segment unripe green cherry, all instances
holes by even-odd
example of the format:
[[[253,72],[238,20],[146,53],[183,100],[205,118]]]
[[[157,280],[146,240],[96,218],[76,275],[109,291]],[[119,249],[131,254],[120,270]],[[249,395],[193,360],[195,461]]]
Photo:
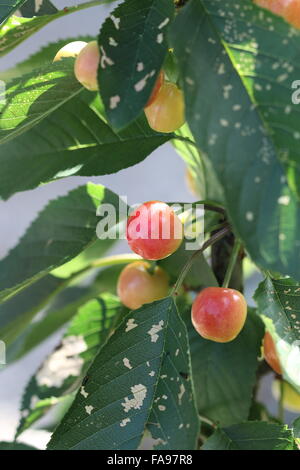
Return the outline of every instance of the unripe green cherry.
[[[184,99],[182,91],[176,86],[178,85],[168,82],[164,82],[161,87],[155,99],[151,105],[146,107],[144,110],[149,124],[152,129],[158,132],[167,133],[173,132],[181,127],[185,123],[184,106]]]
[[[201,291],[196,298],[192,307],[192,322],[197,332],[203,337],[210,340],[221,343],[226,343],[235,339],[243,328],[247,314],[247,305],[244,296],[239,292],[233,289],[217,287],[208,287]]]
[[[126,234],[128,243],[131,249],[145,259],[152,260],[157,260],[165,258],[175,252],[179,247],[183,239],[183,225],[179,218],[175,213],[172,208],[163,202],[157,201],[149,201],[138,207],[129,217],[127,223],[127,232]]]
[[[75,62],[74,68],[74,72],[77,79],[84,87],[91,91],[98,91],[98,79],[97,81],[98,68],[100,60],[100,56],[99,49],[97,41],[92,41],[85,46],[80,52]]]
[[[137,309],[146,303],[150,303],[165,297],[168,295],[169,285],[169,276],[163,269],[157,266],[152,274],[149,271],[151,264],[145,261],[137,261],[126,266],[121,273],[118,282],[117,289],[118,295],[123,304],[132,310]]]
[[[71,57],[76,58],[79,54],[82,49],[87,45],[87,43],[83,41],[75,41],[67,44],[60,49],[57,53],[52,62],[56,62],[62,60],[62,59]]]

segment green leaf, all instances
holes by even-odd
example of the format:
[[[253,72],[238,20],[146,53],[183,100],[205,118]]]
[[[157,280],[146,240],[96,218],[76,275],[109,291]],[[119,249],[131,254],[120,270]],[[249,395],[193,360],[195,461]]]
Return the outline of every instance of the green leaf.
[[[35,1],[37,0],[27,0],[27,2],[20,8],[19,9],[23,17],[28,17],[39,16],[56,13],[58,11],[56,7],[48,0],[41,0],[37,2]]]
[[[207,440],[201,450],[294,450],[294,444],[292,432],[285,426],[271,423],[259,422],[246,422],[223,429],[219,429]]]
[[[0,5],[0,25],[8,19],[10,15],[11,15],[27,1],[25,0],[5,0],[5,4]]]
[[[3,198],[7,198],[14,193],[34,188],[40,184],[48,182],[54,179],[77,175],[86,176],[93,176],[113,173],[141,162],[158,147],[169,140],[174,135],[155,133],[149,126],[145,117],[143,116],[123,131],[117,133],[108,126],[103,115],[103,107],[98,96],[87,91],[84,91],[51,114],[47,105],[48,116],[43,115],[43,121],[32,129],[13,140],[2,146],[0,160],[2,170],[0,177],[0,194]],[[66,91],[69,93],[72,82],[69,75]],[[57,92],[56,86],[52,93]],[[55,95],[57,101],[60,97]],[[20,171],[15,171],[16,166]]]
[[[12,80],[7,86],[5,96],[6,102],[0,106],[0,143],[7,142],[31,128],[84,89],[81,86],[74,76],[73,68],[74,60],[68,59],[48,66],[43,69],[34,71],[17,79]]]
[[[26,444],[15,442],[0,442],[0,451],[10,450],[14,451],[15,450],[39,450],[35,448]]]
[[[78,41],[91,42],[94,38],[91,36],[78,36],[70,38],[63,39],[50,43],[43,47],[37,52],[31,55],[11,68],[4,71],[0,71],[0,80],[8,81],[15,77],[29,73],[34,69],[38,69],[46,66],[51,64],[56,54],[62,47],[71,42]]]
[[[95,359],[88,372],[84,388],[85,396],[78,393],[73,404],[51,439],[48,449],[120,449],[136,449],[139,445],[146,427],[151,434],[158,449],[194,449],[199,429],[197,413],[194,405],[192,383],[184,377],[190,376],[190,364],[186,331],[171,297],[145,306],[138,310],[129,313]]]
[[[293,429],[293,431],[295,439],[300,440],[300,417],[298,417],[293,423],[292,425]]]
[[[54,405],[73,391],[77,389],[81,380],[88,367],[101,346],[103,345],[115,324],[117,315],[121,312],[121,304],[117,298],[108,294],[104,294],[98,298],[91,300],[80,309],[73,319],[64,336],[61,344],[45,360],[35,375],[30,379],[23,396],[21,407],[21,419],[17,430],[16,437],[18,436],[39,419]],[[80,391],[84,393],[84,388]]]
[[[177,16],[172,29],[172,41],[179,64],[186,101],[186,117],[197,144],[211,165],[210,169],[223,189],[226,207],[235,232],[243,241],[252,259],[261,267],[300,278],[300,252],[294,248],[299,244],[300,214],[299,202],[286,183],[283,166],[278,157],[279,148],[263,119],[261,110],[263,95],[258,103],[255,81],[265,91],[264,111],[268,109],[273,120],[272,108],[276,109],[278,100],[286,105],[291,103],[291,91],[286,82],[297,76],[297,68],[290,72],[292,56],[294,65],[299,63],[299,32],[291,29],[281,20],[254,6],[250,0],[190,0]],[[293,119],[291,128],[296,130],[300,114],[291,106],[292,116],[279,110],[274,119]],[[281,82],[284,64],[287,68],[285,72],[286,78]],[[287,148],[287,141],[281,138],[281,146]],[[296,141],[292,138],[289,145],[294,146]]]
[[[51,22],[67,15],[97,5],[110,3],[114,0],[98,0],[96,1],[86,2],[76,6],[63,8],[64,9],[53,14],[45,14],[41,16],[35,16],[32,18],[25,18],[14,16],[8,19],[5,25],[0,30],[0,42],[1,44],[0,57],[8,53],[32,35],[40,30]]]
[[[261,316],[274,340],[282,369],[284,378],[294,386],[300,393],[300,284],[291,279],[274,279],[267,277],[259,286],[255,293],[254,297],[258,305],[258,312]]]
[[[188,330],[191,352],[193,375],[195,386],[198,407],[200,414],[218,423],[222,426],[227,426],[248,419],[254,387],[256,382],[256,374],[264,330],[263,325],[259,318],[249,309],[246,323],[242,331],[235,340],[225,344],[218,343],[204,339],[198,334],[192,325],[190,317],[190,311],[185,313],[185,320]]]
[[[18,244],[5,258],[0,261],[0,300],[6,300],[18,292],[44,276],[49,272],[76,257],[79,253],[97,240],[96,227],[100,220],[96,213],[96,209],[102,204],[109,204],[116,210],[116,217],[126,217],[126,213],[119,214],[119,208],[120,200],[116,195],[100,185],[88,183],[49,203],[37,217]],[[115,224],[111,229],[118,228]],[[118,220],[113,222],[117,224]]]
[[[125,127],[139,116],[148,101],[166,56],[168,46],[167,41],[167,32],[174,15],[174,0],[127,0],[115,9],[102,26],[99,37],[100,52],[101,58],[99,70],[99,84],[109,121],[114,129],[120,129]]]

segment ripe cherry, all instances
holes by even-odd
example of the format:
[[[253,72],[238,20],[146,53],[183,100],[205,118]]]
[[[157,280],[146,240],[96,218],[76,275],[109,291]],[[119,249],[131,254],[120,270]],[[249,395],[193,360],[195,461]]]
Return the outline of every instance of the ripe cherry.
[[[74,72],[77,79],[84,87],[91,91],[95,91],[98,90],[98,82],[97,78],[98,68],[100,60],[100,56],[99,49],[97,41],[92,41],[85,46],[80,52],[76,59],[74,67]]]
[[[197,332],[203,337],[216,342],[225,343],[231,341],[237,337],[244,325],[247,313],[247,305],[244,296],[239,292],[233,289],[218,287],[208,287],[200,292],[193,303],[192,310],[192,322]]]
[[[163,71],[161,71],[157,79],[152,92],[148,101],[146,105],[146,107],[150,106],[156,99],[159,92],[164,82],[165,76]]]
[[[273,339],[270,333],[267,331],[264,336],[263,345],[264,357],[266,361],[269,365],[277,374],[281,375],[282,371],[275,344]]]
[[[182,91],[175,84],[168,82],[164,82],[161,87],[155,99],[151,105],[146,107],[144,110],[150,127],[157,132],[168,133],[172,132],[180,128],[185,123],[184,108],[184,99]]]
[[[143,204],[136,209],[128,219],[127,226],[127,238],[130,248],[136,253],[148,260],[157,260],[165,258],[175,252],[179,247],[183,238],[183,227],[182,223],[171,207],[162,202],[156,201],[150,201]]]
[[[86,42],[82,41],[75,41],[67,44],[60,49],[57,53],[52,62],[56,62],[62,60],[63,58],[67,58],[72,57],[74,58],[78,56],[80,52],[87,44]]]
[[[118,295],[123,304],[131,309],[136,309],[147,303],[150,303],[165,297],[168,295],[169,285],[169,278],[167,273],[161,268],[156,266],[153,273],[149,273],[150,263],[143,261],[137,261],[126,266],[121,273],[118,282],[117,289]]]
[[[296,27],[300,29],[300,4],[299,0],[254,0],[255,3],[260,6],[267,9],[272,12],[283,17],[287,22]]]

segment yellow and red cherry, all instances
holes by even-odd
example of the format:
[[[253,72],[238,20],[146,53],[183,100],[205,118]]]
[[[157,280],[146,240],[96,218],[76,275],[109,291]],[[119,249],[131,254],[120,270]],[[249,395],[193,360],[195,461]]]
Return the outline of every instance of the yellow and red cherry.
[[[60,49],[55,56],[52,62],[56,62],[61,60],[65,58],[76,58],[79,54],[82,49],[87,45],[87,43],[83,41],[75,41],[67,44]]]
[[[198,333],[206,339],[221,343],[226,343],[235,339],[242,329],[245,323],[247,314],[247,304],[243,295],[236,290],[228,288],[216,287],[208,287],[201,291],[196,298],[192,307],[192,323]]]
[[[270,333],[267,331],[265,334],[263,342],[263,351],[264,357],[266,361],[269,365],[277,374],[281,375],[282,373],[281,365],[279,359],[274,341]]]
[[[150,272],[151,264],[145,261],[137,261],[126,266],[121,273],[118,282],[117,289],[118,295],[122,303],[127,307],[133,310],[138,308],[145,304],[160,300],[168,295],[169,287],[169,276],[161,267],[156,266],[153,272]]]
[[[183,238],[183,226],[181,221],[172,208],[163,202],[157,201],[149,201],[138,207],[129,217],[127,223],[127,229],[126,233],[128,244],[133,251],[145,259],[152,260],[159,260],[167,257],[176,251],[182,242]]]
[[[144,111],[150,127],[157,132],[168,133],[174,132],[182,126],[185,122],[185,109],[183,92],[178,88],[176,84],[169,82],[164,82],[161,86],[159,91],[155,99],[150,106],[147,106]]]
[[[100,56],[99,47],[97,41],[92,41],[85,46],[80,52],[77,57],[74,66],[74,72],[77,79],[85,88],[91,91],[98,91],[98,80],[97,78],[99,62],[100,62]]]

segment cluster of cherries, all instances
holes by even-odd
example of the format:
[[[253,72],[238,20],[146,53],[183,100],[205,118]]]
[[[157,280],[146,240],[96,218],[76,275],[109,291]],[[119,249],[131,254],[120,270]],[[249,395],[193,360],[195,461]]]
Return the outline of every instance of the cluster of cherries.
[[[184,99],[183,94],[176,84],[170,82],[165,79],[165,73],[161,71],[157,79],[150,97],[144,110],[150,127],[157,132],[170,133],[180,128],[185,123],[184,106]],[[100,60],[99,46],[96,40],[89,43],[81,41],[76,41],[68,44],[58,51],[54,59],[55,62],[67,57],[72,57],[76,58],[74,68],[74,72],[77,79],[85,88],[91,91],[98,91],[98,81],[97,77]]]
[[[157,265],[153,268],[149,261],[155,261],[163,259],[174,253],[182,243],[184,236],[182,222],[172,209],[165,203],[157,201],[150,201],[137,208],[129,218],[127,224],[127,238],[130,248],[144,259],[129,264],[124,268],[120,275],[117,288],[119,296],[124,305],[131,309],[137,309],[143,305],[164,298],[169,294],[170,280],[167,272]],[[202,290],[194,300],[192,308],[192,322],[196,330],[202,337],[216,342],[225,343],[234,340],[242,329],[246,320],[247,312],[247,306],[244,296],[234,289],[218,287],[209,287]],[[184,101],[182,92],[176,85],[165,80],[165,72],[161,71],[145,109],[145,113],[150,126],[155,130],[161,132],[172,132],[184,124]],[[88,90],[98,91],[98,81],[97,76],[100,59],[99,47],[96,41],[88,43],[81,41],[76,41],[68,44],[59,50],[55,57],[54,62],[70,57],[76,58],[74,68],[76,79]],[[298,18],[300,24],[300,2],[295,0],[256,0],[256,3],[266,7],[277,13],[282,14],[285,5],[286,18],[291,18],[294,11],[294,23]],[[281,369],[272,336],[267,332],[264,339],[264,357],[277,374],[281,374]]]
[[[272,12],[282,17],[289,23],[296,28],[300,28],[300,0],[254,0],[255,3],[260,6],[267,9]]]

